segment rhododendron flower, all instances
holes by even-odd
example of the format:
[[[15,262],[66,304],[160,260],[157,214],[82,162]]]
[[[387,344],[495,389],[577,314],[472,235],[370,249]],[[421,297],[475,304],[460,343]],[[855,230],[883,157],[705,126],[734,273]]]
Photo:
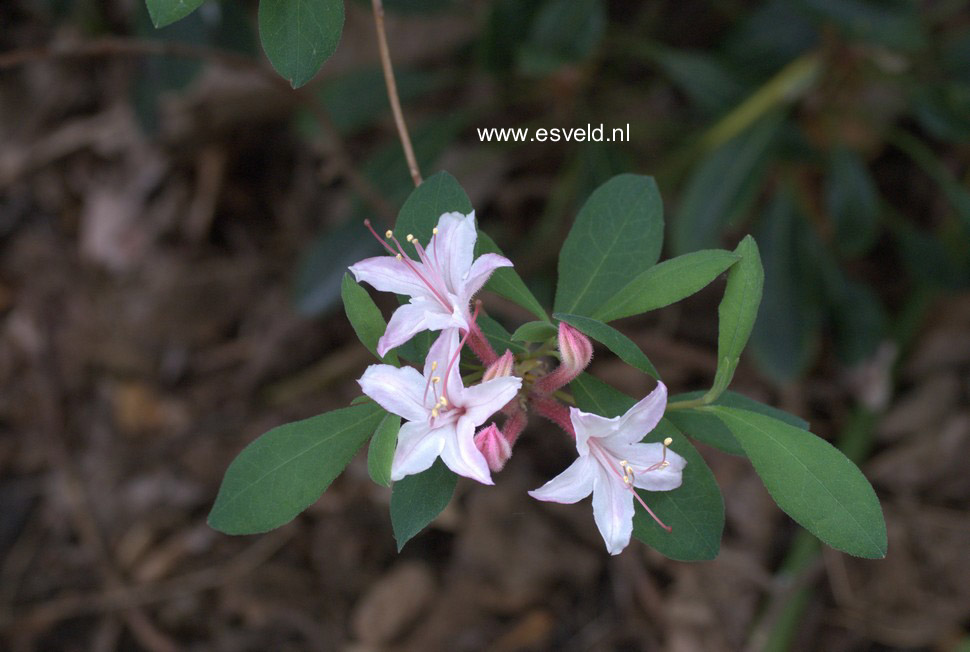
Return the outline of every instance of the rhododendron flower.
[[[460,346],[457,329],[444,330],[432,346],[427,357],[423,374],[410,367],[399,368],[383,364],[370,365],[358,382],[363,391],[385,409],[404,418],[407,422],[401,427],[391,469],[391,478],[395,481],[428,469],[438,457],[454,472],[486,484],[492,484],[488,463],[474,441],[475,429],[514,398],[521,385],[521,379],[513,376],[501,377],[464,388],[458,369]]]
[[[466,215],[456,212],[442,214],[426,249],[409,233],[406,239],[415,246],[419,260],[409,258],[390,230],[386,235],[396,245],[397,251],[381,241],[392,255],[369,258],[349,267],[357,280],[366,282],[376,289],[409,296],[411,301],[394,312],[377,346],[378,353],[383,357],[389,350],[406,342],[421,331],[454,328],[468,331],[474,327],[469,307],[471,299],[486,282],[496,268],[513,266],[507,258],[490,252],[474,260],[474,250],[477,234],[474,211]]]
[[[539,500],[563,503],[575,503],[592,493],[594,519],[610,553],[616,555],[627,546],[631,537],[635,497],[660,525],[669,530],[653,513],[633,488],[655,491],[666,491],[680,487],[686,460],[667,448],[671,442],[669,438],[662,443],[640,443],[644,436],[654,429],[663,416],[667,395],[666,388],[661,382],[656,389],[621,416],[608,418],[570,408],[570,420],[575,431],[578,459],[562,473],[529,494]]]

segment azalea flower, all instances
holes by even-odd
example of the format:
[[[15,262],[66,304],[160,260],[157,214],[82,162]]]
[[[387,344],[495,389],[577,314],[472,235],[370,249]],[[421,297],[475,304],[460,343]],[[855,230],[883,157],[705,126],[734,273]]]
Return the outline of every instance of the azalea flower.
[[[539,500],[573,504],[593,493],[594,519],[610,553],[616,555],[627,546],[631,537],[635,498],[662,527],[669,530],[643,501],[633,488],[655,491],[671,490],[680,487],[686,460],[668,448],[672,441],[669,437],[662,443],[640,443],[644,436],[656,427],[663,415],[667,396],[666,388],[661,382],[656,389],[620,417],[607,418],[570,407],[570,420],[575,432],[578,459],[562,473],[529,494]]]
[[[404,418],[407,422],[401,427],[391,469],[391,478],[395,481],[428,469],[439,456],[453,472],[485,484],[492,484],[488,463],[474,442],[475,429],[514,398],[521,386],[521,378],[510,376],[499,377],[470,387],[463,386],[457,363],[461,346],[456,328],[449,328],[440,335],[428,353],[423,374],[410,367],[399,368],[383,364],[370,365],[358,382],[363,391],[385,409]]]
[[[466,215],[456,212],[442,213],[426,249],[409,233],[406,240],[414,245],[419,257],[417,261],[410,259],[390,230],[385,235],[396,245],[397,251],[381,240],[383,244],[392,255],[369,258],[359,262],[349,268],[357,280],[366,282],[376,289],[409,296],[411,301],[394,312],[383,335],[378,342],[377,351],[382,357],[389,350],[406,342],[420,331],[458,328],[466,332],[476,328],[469,310],[470,301],[497,268],[513,266],[507,258],[490,252],[474,260],[474,250],[477,234],[474,211]]]

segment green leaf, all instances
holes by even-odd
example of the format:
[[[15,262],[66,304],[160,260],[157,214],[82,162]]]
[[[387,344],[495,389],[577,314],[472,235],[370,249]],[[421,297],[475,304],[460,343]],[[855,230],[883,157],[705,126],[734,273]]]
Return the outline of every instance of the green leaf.
[[[344,20],[344,0],[260,0],[258,10],[258,22],[261,41],[265,52],[275,70],[296,88],[304,85],[317,73],[324,61],[334,53],[341,36]]]
[[[160,28],[179,20],[190,14],[198,8],[205,0],[146,0],[146,4],[153,23],[156,28]]]
[[[668,409],[666,416],[675,426],[690,437],[732,455],[745,456],[744,450],[721,420],[707,411],[693,408],[686,409]],[[726,391],[710,405],[740,408],[765,415],[785,422],[795,427],[806,430],[810,427],[807,422],[784,411],[762,403],[736,392]],[[669,404],[698,399],[704,395],[703,390],[670,397]]]
[[[345,274],[341,286],[341,295],[347,317],[359,339],[372,354],[383,362],[398,366],[397,356],[394,350],[388,351],[387,356],[382,358],[376,351],[377,342],[386,330],[386,323],[381,313],[365,289],[355,282],[350,274]]]
[[[439,458],[429,469],[419,474],[408,476],[394,483],[390,504],[391,522],[399,553],[407,542],[435,519],[450,501],[457,483],[457,476],[452,473]]]
[[[712,399],[720,395],[729,385],[757,317],[764,283],[764,274],[757,245],[750,235],[744,238],[734,251],[742,257],[730,269],[724,295],[719,307],[718,365],[712,389],[708,394]]]
[[[655,264],[659,256],[663,239],[663,206],[654,178],[622,173],[596,189],[582,207],[561,250],[558,263],[559,278],[555,302],[556,312],[591,316],[615,291]]]
[[[782,510],[828,545],[853,555],[866,558],[883,558],[887,550],[887,535],[881,508],[874,490],[861,472],[848,458],[832,445],[808,432],[763,415],[735,408],[716,407],[707,409],[718,415],[730,429],[745,451],[769,492]]]
[[[464,190],[456,179],[449,172],[441,171],[424,180],[422,184],[412,191],[399,212],[394,229],[395,235],[404,248],[413,258],[417,258],[417,253],[414,247],[405,240],[408,234],[415,235],[423,245],[427,245],[442,214],[450,212],[470,213],[473,209],[471,202]]]
[[[209,526],[227,534],[251,534],[269,531],[288,522],[318,499],[350,461],[386,413],[375,404],[366,404],[334,411],[272,429],[248,445],[229,466],[208,519]]]
[[[836,236],[834,242],[840,251],[849,256],[861,255],[870,249],[878,233],[879,207],[878,193],[874,182],[861,158],[855,152],[839,146],[831,155],[826,182],[826,200],[827,208],[835,226]]]
[[[545,321],[533,321],[522,325],[512,334],[511,338],[513,341],[532,342],[543,342],[557,337],[558,333],[557,327],[550,323]]]
[[[634,342],[615,329],[595,319],[572,314],[554,313],[554,318],[569,324],[588,336],[601,343],[622,360],[628,364],[656,379],[660,378],[659,374],[653,364]]]
[[[480,314],[477,321],[487,339],[498,355],[504,354],[506,350],[510,350],[515,354],[523,354],[527,352],[526,348],[521,344],[512,340],[511,336],[508,332],[499,322],[484,314]]]
[[[737,261],[741,257],[735,253],[722,250],[703,250],[686,254],[663,262],[644,271],[617,292],[596,311],[594,316],[601,321],[607,322],[661,308],[691,296],[705,287]]]
[[[638,491],[640,495],[662,521],[673,529],[668,533],[656,524],[650,516],[637,507],[634,518],[634,536],[670,558],[681,561],[697,561],[714,559],[718,554],[724,523],[724,505],[720,490],[712,473],[700,455],[682,434],[665,418],[658,427],[646,436],[645,442],[659,442],[669,435],[674,441],[670,448],[685,457],[688,463],[683,472],[683,484],[676,490],[664,492]],[[626,412],[636,401],[592,376],[583,373],[570,384],[580,409],[609,417],[618,416]]]
[[[374,482],[385,487],[391,487],[391,468],[401,423],[401,419],[396,415],[388,413],[381,421],[373,435],[368,450],[367,462],[369,475]]]
[[[484,288],[508,299],[527,310],[541,320],[550,321],[547,313],[513,268],[504,267],[495,270]],[[483,232],[479,231],[475,251],[476,257],[486,253],[495,253],[503,255],[502,251],[490,237]]]
[[[692,104],[698,107],[705,113],[712,115],[723,113],[741,100],[744,88],[730,69],[724,65],[723,58],[701,51],[676,50],[668,48],[658,47],[651,51],[652,57],[667,77],[688,96]]]
[[[673,252],[678,255],[717,246],[724,228],[746,213],[761,186],[764,173],[773,155],[772,145],[783,121],[782,113],[771,113],[715,150],[692,172],[681,195],[681,200],[672,222],[671,236]]]

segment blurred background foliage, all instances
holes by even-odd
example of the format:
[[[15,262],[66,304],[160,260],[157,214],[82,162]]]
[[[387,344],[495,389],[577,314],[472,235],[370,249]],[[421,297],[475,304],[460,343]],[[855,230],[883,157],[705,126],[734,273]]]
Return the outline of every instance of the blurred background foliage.
[[[437,59],[398,67],[398,85],[424,172],[441,167],[443,153],[458,146],[467,157],[450,170],[460,177],[482,159],[501,159],[508,168],[538,166],[549,182],[544,201],[515,233],[498,233],[498,239],[524,269],[539,297],[551,297],[556,246],[538,245],[560,240],[578,205],[595,187],[616,173],[632,171],[655,175],[665,196],[668,219],[667,256],[728,244],[744,232],[754,233],[762,250],[768,282],[752,347],[761,370],[780,383],[801,377],[814,364],[829,333],[838,358],[849,367],[870,358],[887,333],[888,316],[902,311],[907,299],[931,289],[958,289],[970,283],[970,193],[967,188],[970,129],[970,26],[963,1],[944,1],[923,5],[905,0],[771,0],[767,2],[646,3],[598,0],[500,0],[467,4],[446,0],[395,0],[384,3],[391,14],[436,16],[474,12],[474,27]],[[377,64],[332,72],[327,64],[310,87],[342,138],[350,142],[360,170],[390,207],[400,206],[411,187],[399,146],[391,130],[383,79]],[[358,198],[346,212],[344,225],[322,232],[297,267],[294,297],[300,312],[316,316],[334,310],[345,265],[377,250],[359,223],[374,207]],[[139,3],[129,27],[133,36],[202,45],[260,57],[250,3],[209,1],[184,20],[156,31]],[[144,129],[157,126],[157,98],[189,85],[201,66],[196,59],[146,58],[131,90]],[[577,127],[589,123],[610,129],[630,124],[631,143],[480,143],[476,127]],[[49,11],[95,35],[113,27],[96,1],[49,0]],[[292,129],[309,142],[329,137],[305,109],[293,113]],[[880,283],[889,269],[894,276],[890,284]]]

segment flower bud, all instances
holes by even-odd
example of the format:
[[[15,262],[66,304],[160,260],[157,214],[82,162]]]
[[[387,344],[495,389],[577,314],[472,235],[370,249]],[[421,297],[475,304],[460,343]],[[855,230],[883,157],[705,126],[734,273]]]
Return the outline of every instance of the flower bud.
[[[565,322],[559,323],[558,342],[562,360],[562,364],[571,380],[577,376],[589,365],[593,352],[592,344],[588,338],[576,329]]]
[[[486,382],[493,379],[501,377],[506,377],[512,375],[515,359],[511,351],[507,350],[504,354],[495,360],[486,370],[481,382]]]
[[[505,464],[511,456],[512,452],[511,447],[505,437],[496,425],[493,423],[478,432],[474,438],[475,445],[485,458],[490,470],[494,472],[501,471]]]

